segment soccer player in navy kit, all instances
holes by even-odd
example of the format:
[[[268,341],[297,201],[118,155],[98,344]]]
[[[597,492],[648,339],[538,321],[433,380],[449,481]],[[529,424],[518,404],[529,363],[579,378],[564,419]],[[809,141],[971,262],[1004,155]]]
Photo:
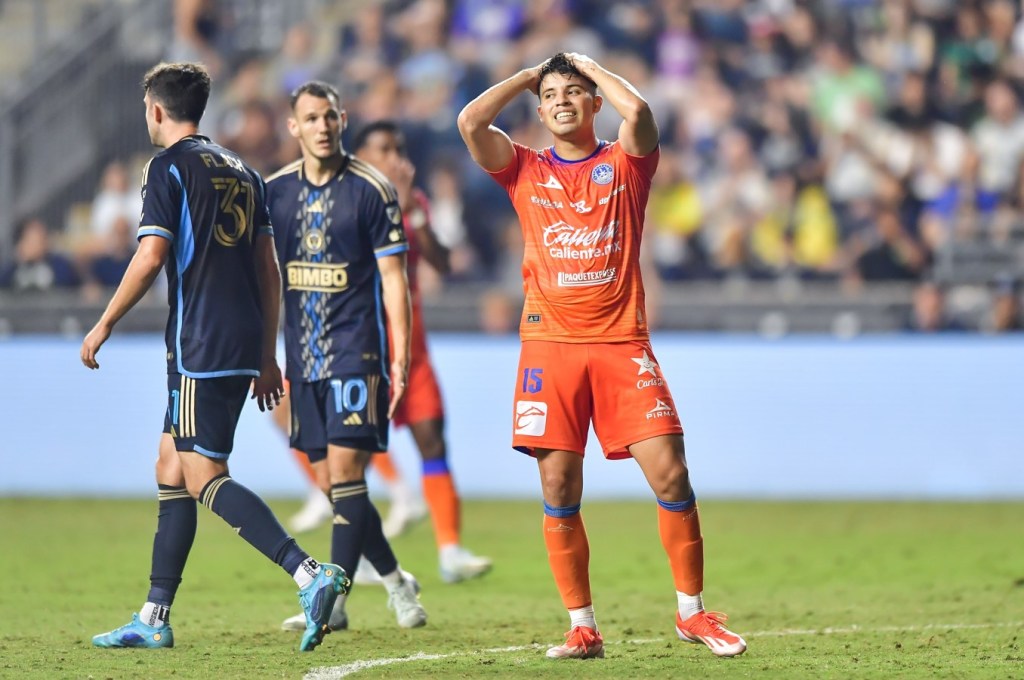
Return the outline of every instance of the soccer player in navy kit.
[[[387,450],[389,421],[405,393],[410,351],[410,299],[405,260],[408,247],[395,188],[379,171],[342,150],[341,135],[346,119],[337,91],[329,84],[313,81],[300,86],[291,96],[292,115],[288,121],[289,132],[299,141],[303,156],[268,179],[267,194],[284,281],[286,375],[291,387],[292,430],[291,446],[308,454],[323,490],[329,494],[334,510],[331,559],[352,574],[363,553],[380,574],[400,627],[424,626],[427,616],[417,597],[416,584],[403,573],[382,530],[380,516],[368,497],[365,474],[372,453]],[[344,593],[336,600],[329,625],[334,631],[348,626]],[[389,334],[394,355],[389,356]]]
[[[87,367],[97,369],[96,355],[118,321],[143,297],[166,262],[170,311],[166,332],[168,384],[168,401],[156,470],[159,493],[159,520],[153,546],[151,586],[146,603],[128,624],[92,639],[96,647],[173,647],[174,639],[169,620],[171,607],[197,529],[196,498],[227,522],[238,534],[292,576],[297,583],[306,625],[299,649],[312,651],[330,630],[327,624],[334,601],[348,586],[347,576],[336,564],[318,564],[289,537],[262,499],[230,477],[227,464],[237,422],[250,387],[260,409],[273,408],[282,395],[282,380],[275,356],[281,282],[262,178],[233,153],[197,133],[210,92],[210,76],[200,63],[159,64],[147,73],[143,82],[147,126],[153,145],[164,148],[146,166],[143,181],[143,213],[138,234],[139,248],[100,320],[83,341],[80,358]]]

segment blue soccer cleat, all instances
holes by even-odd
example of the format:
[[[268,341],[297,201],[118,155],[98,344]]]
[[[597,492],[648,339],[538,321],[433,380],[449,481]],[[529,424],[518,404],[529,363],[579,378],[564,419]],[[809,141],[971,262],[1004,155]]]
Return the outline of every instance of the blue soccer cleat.
[[[132,621],[107,633],[97,635],[92,638],[93,646],[105,648],[170,648],[174,646],[173,632],[170,623],[160,627],[152,627],[140,621],[137,612],[132,617]]]
[[[311,651],[322,642],[323,636],[332,631],[329,625],[331,613],[338,595],[347,593],[352,582],[338,565],[327,563],[321,563],[319,573],[309,585],[299,591],[299,599],[305,615],[305,630],[300,645],[300,651]]]

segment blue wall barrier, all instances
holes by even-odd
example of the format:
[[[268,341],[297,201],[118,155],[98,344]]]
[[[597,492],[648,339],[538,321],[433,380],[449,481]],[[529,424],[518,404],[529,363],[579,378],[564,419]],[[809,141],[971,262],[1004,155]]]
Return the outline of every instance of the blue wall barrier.
[[[654,337],[654,348],[683,419],[692,476],[698,496],[776,498],[1024,498],[1024,449],[1020,425],[1024,394],[1024,338],[876,336],[844,341],[821,337],[799,337],[772,341],[746,336],[661,334]],[[78,361],[79,342],[45,337],[22,337],[0,341],[0,368],[6,380],[0,402],[0,495],[153,495],[153,465],[166,402],[162,338],[115,336],[100,353],[101,370],[88,372]],[[536,467],[530,458],[510,450],[511,408],[518,354],[516,338],[437,334],[431,337],[431,349],[446,399],[451,466],[466,497],[539,497]],[[269,496],[301,496],[307,487],[269,417],[250,403],[243,413],[231,461],[233,476]],[[633,461],[604,461],[591,433],[586,466],[586,497],[650,497],[650,491]],[[401,430],[392,437],[399,465],[413,483],[418,483],[419,463],[409,436]],[[380,484],[371,479],[371,490],[380,493]]]

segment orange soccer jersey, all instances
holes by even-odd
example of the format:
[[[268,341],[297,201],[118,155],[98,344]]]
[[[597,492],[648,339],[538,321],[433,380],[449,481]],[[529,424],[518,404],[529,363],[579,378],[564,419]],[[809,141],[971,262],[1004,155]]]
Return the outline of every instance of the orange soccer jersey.
[[[658,163],[658,151],[640,158],[626,154],[618,143],[602,143],[590,157],[573,163],[559,159],[552,150],[538,151],[515,144],[515,157],[508,167],[492,175],[509,192],[521,221],[525,244],[523,270],[526,299],[520,329],[522,343],[513,417],[513,447],[529,454],[538,448],[583,452],[591,421],[607,458],[629,457],[629,445],[656,436],[682,433],[676,408],[649,343],[639,259],[643,220],[652,176]]]
[[[508,191],[520,219],[525,245],[523,268],[525,303],[520,328],[521,339],[578,343],[644,340],[649,336],[644,309],[644,290],[640,274],[639,253],[644,217],[651,181],[660,156],[657,150],[642,158],[626,154],[618,143],[602,143],[590,157],[575,162],[558,159],[551,148],[539,151],[515,143],[512,163],[491,176]]]

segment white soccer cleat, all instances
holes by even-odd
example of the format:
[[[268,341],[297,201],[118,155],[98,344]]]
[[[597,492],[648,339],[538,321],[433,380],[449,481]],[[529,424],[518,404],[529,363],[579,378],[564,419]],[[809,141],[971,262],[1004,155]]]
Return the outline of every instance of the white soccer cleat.
[[[418,598],[418,583],[413,580],[403,578],[402,582],[396,586],[388,588],[389,594],[388,607],[394,611],[398,625],[402,628],[414,628],[426,625],[428,616]]]
[[[289,519],[290,528],[296,533],[302,533],[313,530],[333,517],[333,507],[330,501],[324,493],[318,489],[313,489],[300,511]]]
[[[440,554],[440,575],[442,580],[447,583],[454,583],[479,577],[487,573],[492,567],[492,562],[489,558],[475,555],[461,546],[443,548]]]
[[[745,641],[739,636],[724,627],[727,617],[719,612],[711,612],[701,611],[684,620],[678,612],[676,618],[676,633],[680,640],[693,643],[704,643],[717,657],[733,657],[744,653],[747,648]]]
[[[387,517],[382,522],[382,529],[386,538],[390,539],[401,535],[413,525],[427,516],[427,508],[422,498],[415,496],[396,495],[390,506]]]
[[[343,598],[338,598],[335,602],[328,623],[328,627],[333,631],[344,630],[348,628],[348,619]],[[305,632],[306,628],[305,613],[300,613],[286,619],[282,622],[281,629],[287,631]]]
[[[366,585],[383,585],[380,575],[372,564],[365,556],[361,556],[357,565],[353,579],[353,584]]]

